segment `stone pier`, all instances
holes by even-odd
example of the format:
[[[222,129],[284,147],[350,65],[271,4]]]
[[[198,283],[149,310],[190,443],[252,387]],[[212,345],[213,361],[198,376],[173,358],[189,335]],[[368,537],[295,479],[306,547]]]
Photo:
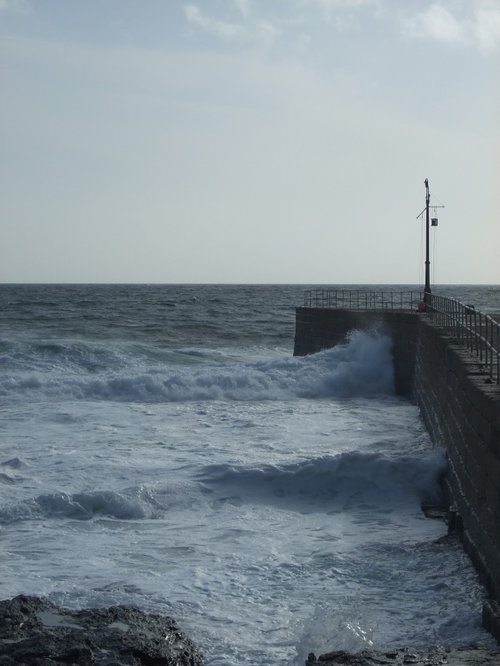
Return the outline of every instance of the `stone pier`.
[[[468,553],[480,574],[490,596],[483,609],[483,625],[500,641],[500,386],[485,372],[483,363],[425,313],[384,310],[352,310],[321,307],[297,307],[294,355],[310,354],[343,342],[349,331],[355,329],[376,329],[386,331],[392,336],[396,392],[416,402],[433,443],[446,449],[448,465],[444,486],[449,512],[449,525],[457,530]]]

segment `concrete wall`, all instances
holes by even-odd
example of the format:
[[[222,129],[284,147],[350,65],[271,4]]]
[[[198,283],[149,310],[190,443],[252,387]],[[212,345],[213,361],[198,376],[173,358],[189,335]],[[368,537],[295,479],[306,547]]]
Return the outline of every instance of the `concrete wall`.
[[[500,489],[500,387],[487,383],[475,358],[431,322],[426,314],[388,312],[331,310],[297,307],[296,320],[295,355],[301,355],[318,351],[342,342],[349,330],[378,327],[392,334],[394,345],[395,381],[397,392],[409,396],[419,407],[430,436],[435,444],[446,448],[449,463],[445,483],[445,490],[450,508],[450,524],[458,529],[466,549],[481,575],[492,600],[484,604],[483,623],[500,641]]]

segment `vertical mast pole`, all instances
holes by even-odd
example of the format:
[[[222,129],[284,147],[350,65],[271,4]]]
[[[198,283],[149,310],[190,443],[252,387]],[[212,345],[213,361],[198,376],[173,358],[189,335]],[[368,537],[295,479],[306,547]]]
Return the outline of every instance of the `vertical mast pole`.
[[[430,300],[426,295],[431,293],[430,280],[430,270],[429,247],[429,212],[430,196],[428,178],[424,182],[426,190],[426,205],[425,209],[426,233],[426,247],[425,270],[424,302],[426,303]]]

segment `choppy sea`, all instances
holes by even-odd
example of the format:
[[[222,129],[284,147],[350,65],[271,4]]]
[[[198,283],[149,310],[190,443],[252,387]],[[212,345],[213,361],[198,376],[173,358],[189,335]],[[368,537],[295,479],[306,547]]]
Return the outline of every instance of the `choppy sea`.
[[[43,595],[70,608],[127,603],[175,617],[203,652],[208,666],[279,666],[303,664],[309,651],[475,643],[492,645],[479,620],[484,592],[468,559],[441,521],[425,518],[420,503],[439,498],[439,478],[445,463],[442,449],[433,448],[415,406],[394,394],[390,338],[355,331],[345,345],[303,358],[293,358],[294,307],[301,304],[304,286],[88,285],[0,285],[0,598],[22,593]],[[500,312],[500,287],[435,287],[434,293],[454,296],[487,312]]]

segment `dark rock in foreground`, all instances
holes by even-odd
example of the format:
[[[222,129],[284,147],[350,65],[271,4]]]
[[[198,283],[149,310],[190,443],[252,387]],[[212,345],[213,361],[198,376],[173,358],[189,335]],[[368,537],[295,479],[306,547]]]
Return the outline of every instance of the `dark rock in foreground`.
[[[102,609],[87,609],[75,611],[57,607],[46,599],[21,595],[9,600],[0,601],[0,665],[20,664],[37,666],[86,665],[113,666],[131,665],[150,666],[203,666],[203,660],[191,641],[183,634],[171,618],[147,614],[130,606],[119,606]]]
[[[311,652],[306,662],[306,666],[337,666],[341,665],[354,666],[476,666],[500,666],[500,650],[491,650],[482,648],[470,647],[451,649],[439,647],[424,650],[402,649],[378,652],[374,651],[366,651],[356,654],[340,651],[324,654],[317,657]]]

